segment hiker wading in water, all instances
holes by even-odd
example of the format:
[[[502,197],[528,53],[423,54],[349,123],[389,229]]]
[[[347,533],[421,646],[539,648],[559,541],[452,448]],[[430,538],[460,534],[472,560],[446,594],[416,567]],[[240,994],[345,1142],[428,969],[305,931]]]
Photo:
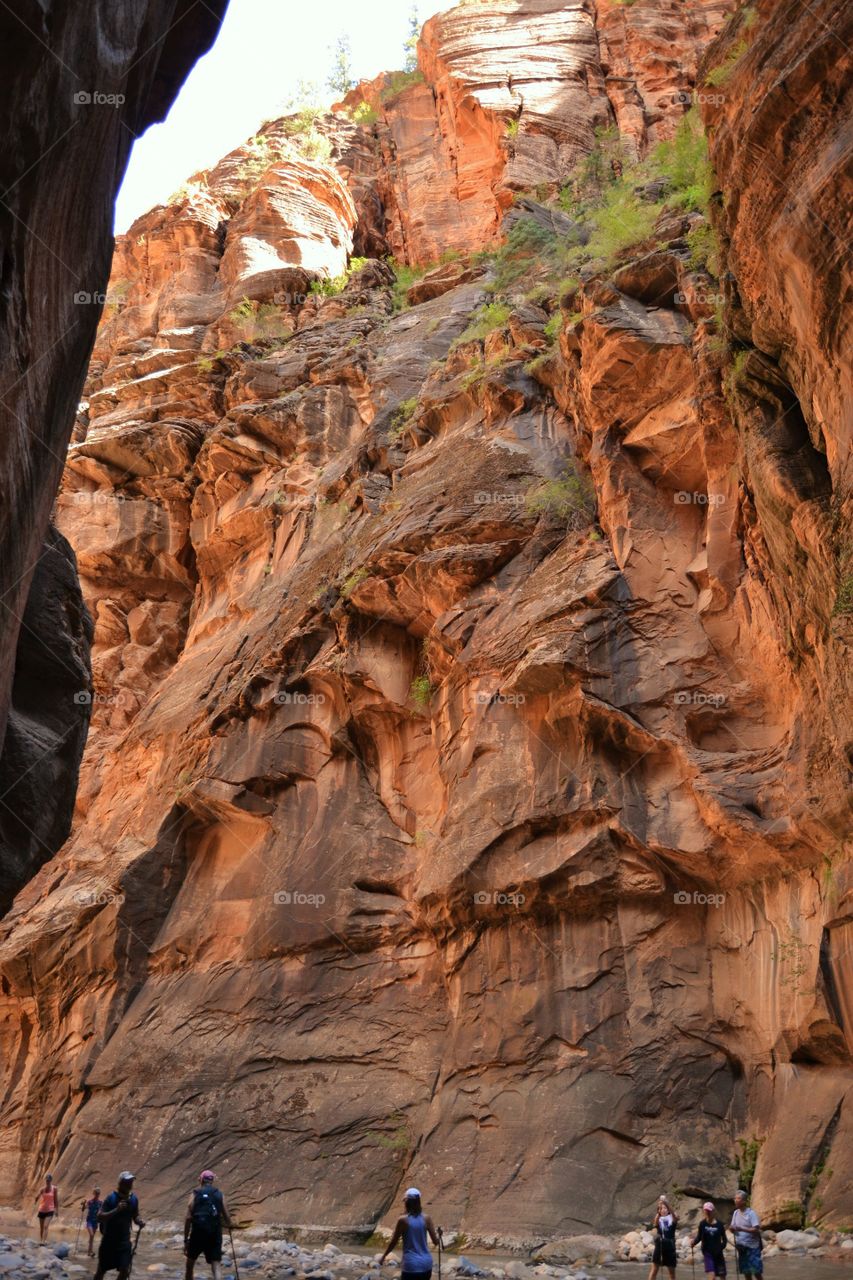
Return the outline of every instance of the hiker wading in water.
[[[724,1251],[727,1244],[727,1238],[724,1224],[716,1218],[715,1207],[712,1202],[706,1202],[703,1206],[704,1217],[698,1226],[696,1234],[691,1243],[691,1248],[695,1248],[696,1244],[701,1244],[705,1272],[716,1277],[726,1277],[727,1273]]]
[[[734,1197],[735,1208],[732,1218],[730,1228],[733,1234],[740,1272],[743,1277],[763,1276],[762,1247],[759,1218],[755,1211],[747,1205],[747,1193],[739,1188]]]
[[[87,1256],[94,1257],[94,1240],[98,1227],[98,1215],[104,1202],[100,1199],[100,1187],[95,1187],[91,1198],[82,1202],[81,1213],[85,1214],[85,1223],[88,1236],[88,1247]]]
[[[232,1224],[226,1208],[222,1192],[214,1186],[215,1174],[208,1169],[201,1173],[198,1186],[192,1193],[188,1204],[184,1227],[184,1250],[186,1257],[185,1280],[193,1280],[194,1265],[202,1253],[212,1269],[213,1280],[220,1280],[223,1241],[222,1234],[223,1224],[230,1228]]]
[[[671,1280],[675,1280],[675,1271],[677,1264],[677,1257],[675,1237],[678,1219],[663,1194],[659,1198],[652,1228],[656,1235],[652,1262],[647,1280],[656,1280],[660,1266],[666,1267]]]
[[[139,1216],[139,1202],[133,1191],[134,1175],[126,1170],[119,1177],[117,1190],[107,1196],[98,1214],[98,1222],[103,1233],[98,1253],[98,1262],[94,1280],[101,1280],[106,1272],[114,1270],[118,1271],[118,1280],[126,1280],[132,1264],[133,1250],[131,1239],[131,1230],[133,1222],[141,1229],[144,1225]]]
[[[54,1217],[58,1217],[59,1211],[59,1202],[58,1189],[53,1180],[52,1174],[46,1173],[44,1184],[37,1197],[39,1227],[40,1231],[40,1243],[46,1243],[50,1224]]]
[[[401,1240],[403,1247],[401,1266],[401,1280],[428,1280],[432,1271],[432,1258],[427,1241],[427,1235],[436,1247],[440,1246],[440,1230],[436,1231],[432,1218],[423,1214],[420,1191],[413,1187],[406,1191],[404,1199],[406,1213],[397,1220],[391,1239],[380,1261],[380,1267]]]

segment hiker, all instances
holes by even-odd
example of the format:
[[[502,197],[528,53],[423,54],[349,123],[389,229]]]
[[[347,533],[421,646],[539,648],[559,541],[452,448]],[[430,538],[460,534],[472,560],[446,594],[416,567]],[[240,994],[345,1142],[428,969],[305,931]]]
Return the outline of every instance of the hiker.
[[[44,1184],[38,1194],[37,1201],[38,1208],[37,1212],[40,1232],[40,1244],[46,1244],[49,1226],[54,1217],[59,1217],[59,1203],[58,1188],[54,1182],[52,1174],[47,1172]]]
[[[381,1267],[398,1242],[402,1241],[403,1245],[401,1268],[401,1280],[426,1280],[431,1275],[433,1262],[427,1241],[427,1235],[436,1247],[440,1247],[441,1229],[436,1230],[432,1218],[423,1214],[420,1190],[411,1186],[404,1195],[405,1214],[398,1219],[391,1238],[380,1262]]]
[[[87,1256],[94,1257],[94,1240],[98,1227],[98,1215],[103,1203],[100,1197],[100,1188],[96,1186],[93,1190],[93,1194],[91,1198],[82,1202],[81,1209],[81,1214],[85,1214],[85,1223],[88,1236],[88,1247]]]
[[[119,1280],[127,1280],[132,1265],[133,1249],[131,1242],[131,1224],[135,1223],[140,1230],[145,1224],[139,1217],[139,1205],[137,1196],[133,1193],[134,1175],[126,1170],[119,1175],[117,1190],[110,1193],[103,1202],[97,1216],[102,1234],[94,1280],[101,1280],[107,1271],[117,1270]]]
[[[675,1271],[677,1264],[677,1257],[675,1236],[678,1220],[665,1195],[661,1195],[658,1200],[656,1213],[651,1227],[656,1233],[652,1262],[647,1280],[656,1280],[660,1266],[666,1267],[671,1280],[675,1280]]]
[[[230,1229],[232,1225],[221,1190],[215,1187],[215,1174],[208,1169],[200,1174],[199,1187],[193,1190],[188,1204],[184,1227],[184,1252],[186,1256],[185,1280],[192,1280],[195,1263],[202,1253],[212,1270],[213,1280],[220,1280],[223,1241],[222,1232],[223,1224]]]
[[[730,1226],[733,1236],[740,1272],[743,1277],[763,1276],[762,1247],[760,1221],[756,1212],[747,1205],[748,1197],[744,1190],[738,1189],[734,1197],[735,1209],[733,1213]]]
[[[695,1238],[691,1241],[691,1250],[700,1243],[703,1257],[705,1273],[717,1277],[726,1277],[727,1273],[724,1251],[727,1244],[727,1238],[725,1228],[722,1222],[716,1218],[715,1207],[710,1201],[703,1205],[704,1218],[699,1222]]]

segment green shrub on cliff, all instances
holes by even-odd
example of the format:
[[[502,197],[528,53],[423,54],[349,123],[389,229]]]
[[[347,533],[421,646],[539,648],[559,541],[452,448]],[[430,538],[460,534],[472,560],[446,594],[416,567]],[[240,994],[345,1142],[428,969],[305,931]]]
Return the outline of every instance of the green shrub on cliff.
[[[389,102],[409,87],[424,82],[424,75],[418,70],[407,71],[400,70],[389,73],[388,83],[381,91],[380,96],[383,103]]]
[[[716,87],[726,84],[733,74],[736,65],[747,51],[748,47],[746,40],[742,38],[732,47],[724,61],[718,66],[712,69],[705,78],[705,83],[711,86]]]
[[[494,302],[480,307],[476,312],[466,328],[451,345],[455,347],[464,343],[484,339],[492,333],[505,327],[511,313],[511,308],[506,304]]]
[[[525,510],[529,516],[545,515],[566,523],[567,527],[577,530],[587,526],[593,521],[595,514],[595,499],[594,490],[589,480],[577,471],[571,460],[565,466],[559,477],[542,481],[529,491],[525,500]]]
[[[378,111],[367,102],[362,102],[352,111],[352,119],[354,123],[363,126],[371,125],[377,122],[379,117]]]

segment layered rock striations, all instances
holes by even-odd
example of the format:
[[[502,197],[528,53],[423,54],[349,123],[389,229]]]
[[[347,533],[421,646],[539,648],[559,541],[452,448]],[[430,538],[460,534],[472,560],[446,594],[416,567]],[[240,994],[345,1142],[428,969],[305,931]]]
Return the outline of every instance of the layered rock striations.
[[[134,139],[152,122],[164,117],[192,63],[212,42],[227,0],[198,5],[189,0],[76,0],[70,3],[43,2],[5,6],[0,17],[3,110],[7,139],[0,162],[0,236],[3,246],[3,286],[0,310],[0,546],[0,725],[2,792],[0,815],[0,911],[5,910],[17,889],[59,847],[68,832],[76,782],[76,765],[85,737],[89,706],[72,695],[88,693],[83,623],[73,570],[64,566],[69,554],[48,524],[101,310],[112,250],[112,204]],[[28,791],[52,795],[53,813],[38,816],[23,795]],[[55,643],[42,631],[36,611],[55,628]],[[40,667],[42,678],[32,681],[32,667]]]
[[[766,1220],[850,1220],[851,880],[845,841],[849,694],[842,688],[850,630],[836,546],[845,495],[839,398],[822,391],[820,429],[774,428],[766,406],[800,404],[809,376],[829,387],[836,337],[824,327],[795,355],[767,342],[775,299],[751,294],[737,273],[764,233],[715,213],[728,280],[723,323],[713,315],[719,286],[695,252],[707,224],[688,202],[666,204],[633,245],[584,261],[577,279],[555,279],[545,260],[590,234],[543,191],[523,191],[503,223],[514,239],[492,260],[466,251],[495,233],[519,170],[502,140],[507,102],[493,84],[496,30],[513,49],[550,175],[556,138],[583,116],[564,163],[593,143],[594,103],[620,121],[626,160],[675,128],[685,102],[657,115],[657,93],[683,92],[722,13],[717,6],[600,6],[597,15],[534,0],[465,6],[428,24],[420,54],[425,80],[376,105],[374,121],[276,122],[122,237],[57,509],[95,623],[93,723],[72,839],[18,897],[0,943],[0,1197],[18,1197],[46,1160],[75,1187],[128,1163],[164,1215],[203,1153],[246,1218],[368,1229],[394,1210],[402,1185],[425,1183],[444,1218],[472,1236],[528,1239],[637,1223],[663,1186],[679,1187],[683,1211],[731,1193],[732,1162],[757,1156],[756,1191]],[[576,63],[553,63],[539,25],[573,23],[596,72],[580,108]],[[384,257],[439,258],[433,235],[462,255],[407,280]],[[816,253],[800,258],[806,298],[833,264]],[[840,99],[826,97],[815,137],[836,131]],[[730,146],[762,109],[755,101],[744,120],[727,104]],[[753,198],[755,177],[741,166],[730,186]],[[665,180],[638,188],[640,205],[659,196]],[[723,124],[710,137],[725,174]],[[705,58],[725,57],[728,30]],[[824,169],[839,151],[811,149]]]

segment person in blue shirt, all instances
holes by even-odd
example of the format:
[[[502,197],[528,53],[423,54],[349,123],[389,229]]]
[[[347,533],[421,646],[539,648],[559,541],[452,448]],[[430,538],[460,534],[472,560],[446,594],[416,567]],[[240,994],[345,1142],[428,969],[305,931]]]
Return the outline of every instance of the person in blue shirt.
[[[103,1203],[100,1197],[100,1187],[95,1187],[91,1198],[82,1202],[81,1212],[85,1214],[85,1223],[88,1236],[88,1251],[87,1256],[94,1257],[94,1240],[98,1227],[98,1215]]]
[[[405,1193],[404,1202],[406,1212],[397,1221],[390,1241],[381,1259],[380,1266],[400,1241],[403,1245],[401,1268],[401,1280],[428,1280],[432,1271],[432,1259],[427,1240],[427,1236],[436,1247],[440,1247],[441,1229],[436,1230],[432,1218],[423,1214],[420,1191],[412,1186]]]

